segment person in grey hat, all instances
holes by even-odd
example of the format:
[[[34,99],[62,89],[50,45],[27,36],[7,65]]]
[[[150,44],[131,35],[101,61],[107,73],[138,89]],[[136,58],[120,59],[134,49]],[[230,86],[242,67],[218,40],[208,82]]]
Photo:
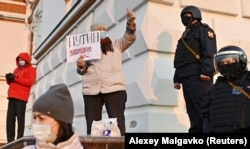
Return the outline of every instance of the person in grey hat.
[[[107,28],[104,24],[100,23],[93,24],[91,27],[91,31],[101,31],[101,48],[102,54],[100,59],[93,61],[85,61],[84,56],[80,56],[77,62],[77,73],[82,75],[82,84],[83,82],[82,90],[84,101],[86,122],[87,124],[87,134],[90,135],[91,133],[91,127],[93,120],[97,121],[102,119],[102,109],[103,105],[105,105],[109,118],[117,118],[118,126],[122,135],[126,134],[125,133],[125,118],[124,114],[126,101],[127,101],[126,84],[124,75],[122,71],[122,56],[123,52],[129,48],[134,42],[136,38],[136,25],[134,21],[136,17],[133,11],[127,8],[127,19],[126,28],[124,33],[121,37],[114,40],[111,40],[107,32]]]
[[[34,136],[36,139],[36,144],[24,147],[23,149],[62,149],[84,149],[80,141],[78,135],[74,131],[72,126],[74,115],[74,108],[72,98],[67,86],[64,84],[58,84],[50,87],[47,92],[42,95],[37,99],[33,105],[33,111],[34,119],[32,127]]]

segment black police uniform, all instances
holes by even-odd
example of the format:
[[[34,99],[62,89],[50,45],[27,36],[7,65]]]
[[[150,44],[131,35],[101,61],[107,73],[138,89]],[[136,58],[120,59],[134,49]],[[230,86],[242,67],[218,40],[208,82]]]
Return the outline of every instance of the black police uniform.
[[[178,42],[174,59],[174,66],[175,70],[174,79],[174,83],[181,83],[186,104],[187,111],[190,121],[190,125],[189,132],[202,132],[203,121],[202,118],[202,109],[204,105],[209,88],[213,85],[213,73],[215,72],[213,62],[213,57],[217,50],[216,40],[216,36],[213,30],[209,26],[198,21],[187,28],[184,32],[182,37],[189,46],[202,58],[200,62],[188,49],[184,44],[180,38]],[[212,77],[210,81],[203,81],[199,78],[201,74]]]
[[[216,82],[209,92],[208,100],[203,112],[204,118],[207,122],[204,126],[204,132],[250,132],[250,99],[242,93],[230,85],[225,77],[219,76]],[[250,72],[246,71],[240,75],[237,80],[233,81],[233,84],[242,88],[246,93],[250,94]]]

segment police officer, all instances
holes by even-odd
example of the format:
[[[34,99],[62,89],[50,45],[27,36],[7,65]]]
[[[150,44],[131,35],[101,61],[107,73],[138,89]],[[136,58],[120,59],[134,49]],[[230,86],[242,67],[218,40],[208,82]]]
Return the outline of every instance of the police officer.
[[[175,89],[181,89],[181,85],[182,86],[186,107],[187,113],[189,117],[190,123],[190,127],[188,131],[190,133],[202,132],[203,125],[202,110],[206,99],[207,93],[209,89],[213,84],[213,73],[215,72],[213,64],[213,56],[217,50],[216,40],[216,36],[213,30],[206,24],[201,22],[202,16],[200,10],[195,6],[187,6],[180,12],[181,20],[183,24],[186,28],[178,42],[174,59],[174,64],[175,72],[173,80]]]
[[[208,94],[208,98],[206,106],[203,113],[204,117],[204,132],[250,132],[250,73],[247,69],[247,57],[243,50],[239,47],[229,45],[231,46],[226,46],[220,49],[214,57],[215,67],[217,71],[221,74],[217,79],[214,85],[211,89]]]

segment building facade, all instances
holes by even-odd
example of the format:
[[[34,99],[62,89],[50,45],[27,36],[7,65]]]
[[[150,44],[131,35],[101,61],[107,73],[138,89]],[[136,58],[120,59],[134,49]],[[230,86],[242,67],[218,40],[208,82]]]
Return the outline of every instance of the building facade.
[[[15,60],[17,55],[21,52],[28,52],[28,39],[27,37],[28,29],[25,22],[26,16],[26,3],[22,0],[0,0],[0,142],[6,142],[6,129],[5,131],[6,122],[7,98],[7,92],[8,86],[5,79],[5,74],[13,71],[16,66],[16,62]]]

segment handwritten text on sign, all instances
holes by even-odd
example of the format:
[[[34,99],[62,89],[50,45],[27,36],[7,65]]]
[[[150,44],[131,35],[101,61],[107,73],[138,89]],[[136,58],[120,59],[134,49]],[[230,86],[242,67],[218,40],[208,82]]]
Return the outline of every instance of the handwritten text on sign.
[[[70,35],[66,37],[67,47],[67,62],[74,62],[78,59],[80,55],[84,55],[85,56],[84,60],[87,60],[100,59],[101,55],[100,40],[100,31],[93,31],[95,32],[91,32],[75,35]]]

